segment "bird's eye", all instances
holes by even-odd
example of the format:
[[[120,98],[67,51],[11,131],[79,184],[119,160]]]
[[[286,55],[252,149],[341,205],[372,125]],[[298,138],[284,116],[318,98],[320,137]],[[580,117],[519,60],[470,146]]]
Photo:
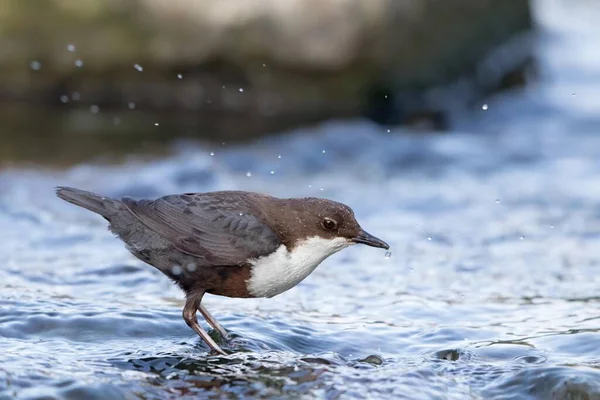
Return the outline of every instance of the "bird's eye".
[[[322,223],[323,228],[324,228],[327,230],[332,230],[336,228],[337,228],[337,222],[332,219],[328,218],[325,218]]]

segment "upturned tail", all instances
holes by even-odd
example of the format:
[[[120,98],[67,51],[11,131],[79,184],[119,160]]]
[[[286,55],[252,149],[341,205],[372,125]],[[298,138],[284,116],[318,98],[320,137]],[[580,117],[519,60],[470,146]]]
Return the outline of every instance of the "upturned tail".
[[[101,196],[91,192],[68,187],[56,187],[56,195],[63,200],[89,210],[93,212],[101,215],[107,218],[114,214],[120,209],[122,204],[121,201]]]

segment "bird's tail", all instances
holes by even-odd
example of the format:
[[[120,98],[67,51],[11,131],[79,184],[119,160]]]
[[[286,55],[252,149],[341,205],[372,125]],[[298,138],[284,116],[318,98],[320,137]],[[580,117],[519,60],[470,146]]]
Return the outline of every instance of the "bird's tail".
[[[121,201],[101,196],[91,192],[68,187],[56,187],[56,193],[59,198],[68,202],[84,208],[101,215],[105,217],[108,217],[117,212],[122,204]]]

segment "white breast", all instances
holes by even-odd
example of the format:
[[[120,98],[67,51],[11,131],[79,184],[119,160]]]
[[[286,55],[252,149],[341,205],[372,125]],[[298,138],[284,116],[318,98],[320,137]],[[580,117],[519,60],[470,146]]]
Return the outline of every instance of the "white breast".
[[[274,252],[267,256],[261,257],[251,262],[253,266],[251,276],[247,283],[250,294],[256,297],[272,297],[292,288],[309,275],[324,259],[348,246],[353,243],[344,238],[326,239],[318,237],[312,237],[297,245],[290,253],[283,244]]]

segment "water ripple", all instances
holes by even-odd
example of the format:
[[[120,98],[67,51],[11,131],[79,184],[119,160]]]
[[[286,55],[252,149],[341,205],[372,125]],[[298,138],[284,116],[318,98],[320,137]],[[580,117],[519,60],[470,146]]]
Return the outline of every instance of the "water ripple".
[[[534,86],[489,100],[486,112],[476,116],[457,116],[457,130],[446,135],[388,132],[365,121],[331,122],[239,147],[222,146],[213,156],[203,144],[184,142],[176,144],[171,155],[158,160],[132,159],[120,165],[79,165],[63,171],[38,168],[3,169],[0,176],[0,399],[82,398],[89,399],[271,398],[542,399],[600,399],[600,320],[598,316],[600,248],[600,178],[598,120],[600,114],[597,45],[600,30],[582,23],[593,5],[561,7],[559,1],[536,2],[536,9],[543,17],[539,56],[547,74]],[[175,192],[245,189],[285,196],[325,196],[351,204],[363,226],[392,244],[392,258],[358,245],[326,260],[307,280],[279,297],[265,300],[206,298],[205,305],[231,333],[228,342],[209,332],[231,355],[215,357],[182,320],[183,294],[160,273],[132,258],[98,217],[56,199],[52,191],[56,184],[78,186],[112,196],[152,197]]]

